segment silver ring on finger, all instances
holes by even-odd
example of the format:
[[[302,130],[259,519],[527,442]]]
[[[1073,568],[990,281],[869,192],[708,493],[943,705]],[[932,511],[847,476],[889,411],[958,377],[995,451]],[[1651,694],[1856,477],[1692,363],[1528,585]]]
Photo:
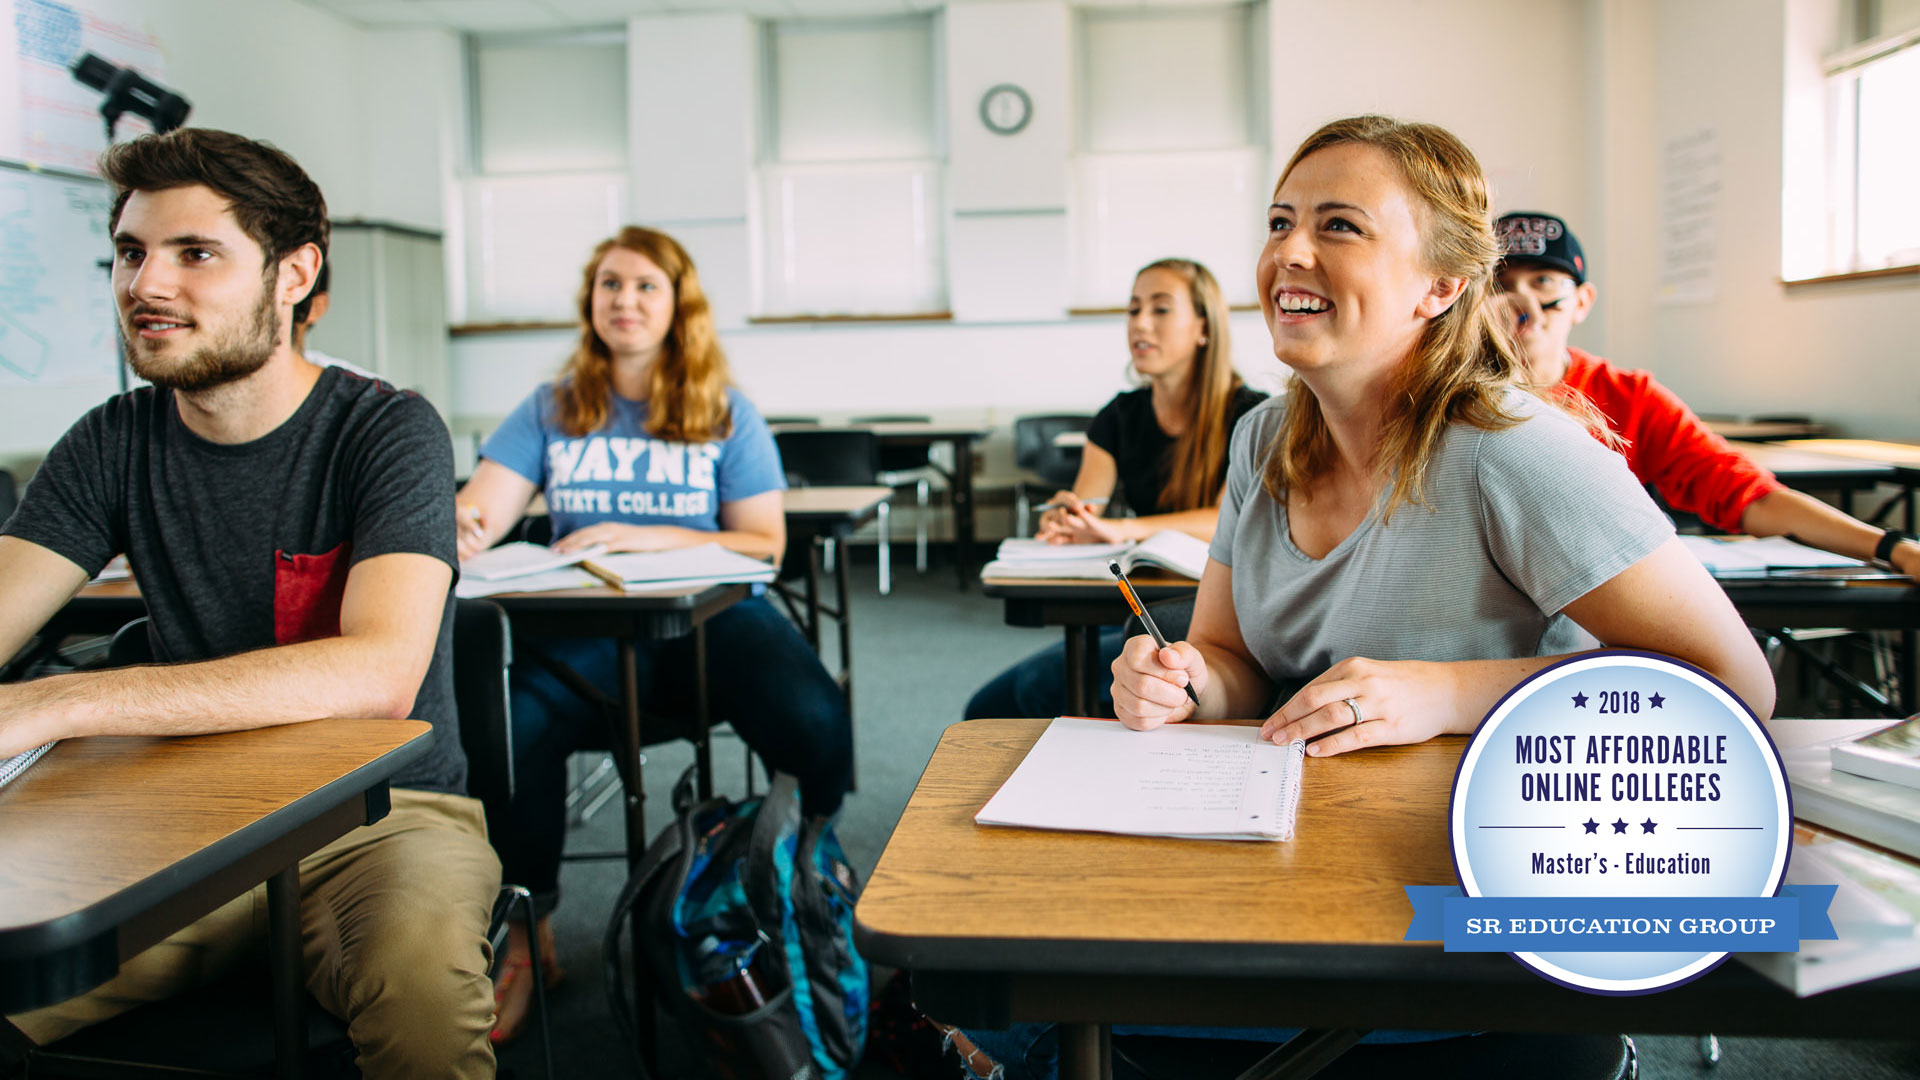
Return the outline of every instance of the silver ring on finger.
[[[1360,708],[1354,698],[1350,697],[1343,700],[1352,713],[1353,719],[1352,726],[1356,727],[1365,722],[1365,718],[1362,713]]]

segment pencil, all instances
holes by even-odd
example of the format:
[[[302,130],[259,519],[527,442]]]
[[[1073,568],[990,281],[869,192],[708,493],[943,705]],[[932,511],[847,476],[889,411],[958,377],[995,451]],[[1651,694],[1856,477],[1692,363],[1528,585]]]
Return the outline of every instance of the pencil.
[[[1134,615],[1139,618],[1159,649],[1164,649],[1169,646],[1167,641],[1129,581],[1126,577],[1117,561],[1109,561],[1109,567]],[[1184,687],[1186,694],[1194,704],[1199,705],[1197,694],[1189,681]]]

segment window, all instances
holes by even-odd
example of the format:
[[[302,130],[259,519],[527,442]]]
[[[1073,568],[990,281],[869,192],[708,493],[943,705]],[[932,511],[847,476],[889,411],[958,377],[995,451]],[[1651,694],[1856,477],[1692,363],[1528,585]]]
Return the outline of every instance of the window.
[[[470,172],[460,183],[463,232],[458,245],[465,322],[570,320],[581,265],[593,246],[625,223],[628,199],[626,48],[624,30],[468,38],[468,107],[470,111]]]
[[[766,97],[756,204],[761,256],[757,264],[756,309],[763,316],[920,314],[945,310],[944,219],[935,28],[931,16],[863,20],[770,22],[765,30]]]
[[[1913,178],[1920,173],[1920,129],[1914,121],[1914,102],[1920,102],[1920,0],[1858,0],[1845,11],[1849,25],[1840,36],[1843,47],[1822,57],[1824,105],[1819,129],[1795,123],[1790,79],[1787,145],[1789,153],[1783,276],[1789,280],[1839,273],[1872,271],[1920,265],[1920,204],[1913,199]],[[1825,178],[1810,177],[1796,186],[1795,150],[1822,148]],[[1793,215],[1807,212],[1807,200],[1825,204],[1824,228],[1796,237]]]
[[[1135,272],[1149,261],[1170,256],[1190,257],[1210,266],[1233,303],[1253,300],[1252,268],[1263,240],[1266,170],[1262,11],[1248,4],[1177,10],[1083,11],[1077,26],[1080,107],[1070,213],[1074,260],[1074,307],[1109,308],[1124,304]]]

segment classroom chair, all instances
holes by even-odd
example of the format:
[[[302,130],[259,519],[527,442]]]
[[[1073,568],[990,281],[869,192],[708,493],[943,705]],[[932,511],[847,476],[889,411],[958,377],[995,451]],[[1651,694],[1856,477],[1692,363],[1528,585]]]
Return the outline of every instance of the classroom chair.
[[[1039,487],[1043,499],[1060,490],[1070,488],[1077,477],[1081,455],[1080,447],[1058,447],[1053,440],[1061,434],[1086,431],[1093,418],[1082,413],[1020,416],[1014,422],[1015,465],[1033,475],[1017,480],[1015,488],[1015,536],[1028,537],[1030,528],[1030,489]]]
[[[18,503],[18,495],[15,478],[9,470],[0,469],[0,524],[4,523],[12,514]]]
[[[913,483],[916,491],[915,548],[915,571],[925,574],[928,564],[928,529],[930,487],[937,480],[944,489],[951,480],[949,474],[933,462],[931,446],[890,446],[882,444],[878,451],[878,482],[894,489]],[[874,415],[851,418],[851,424],[911,423],[930,424],[933,418],[927,415]]]
[[[775,436],[781,459],[790,486],[871,486],[881,484],[878,439],[871,430],[822,429],[781,431]],[[879,593],[889,595],[891,588],[889,524],[890,507],[882,503],[878,509],[879,546],[878,555]]]
[[[1353,1045],[1342,1053],[1337,1031],[1334,1039],[1317,1047],[1281,1048],[1272,1043],[1135,1035],[1115,1036],[1112,1041],[1114,1080],[1248,1080],[1285,1075],[1311,1075],[1318,1080],[1397,1080],[1406,1076],[1426,1080],[1474,1080],[1539,1077],[1555,1080],[1633,1080],[1637,1075],[1637,1052],[1631,1038],[1625,1035],[1520,1034],[1488,1033],[1417,1043]]]
[[[29,1055],[31,1077],[153,1077],[259,1075],[270,1070],[274,1057],[272,999],[261,992],[262,972],[247,967],[205,989],[134,1010]],[[506,671],[512,655],[511,633],[503,610],[486,600],[457,600],[454,627],[454,679],[462,745],[469,759],[469,791],[485,805],[489,818],[508,810],[513,792],[511,730]],[[309,1077],[356,1077],[355,1053],[343,1023],[310,1001],[306,1010]],[[494,904],[488,935],[494,957],[504,956],[508,920],[522,918],[535,952],[534,970],[540,970],[532,898],[523,886],[504,885]],[[108,651],[110,667],[153,662],[145,617],[117,630]],[[549,1023],[542,980],[534,979],[535,1007],[546,1077],[553,1077]]]

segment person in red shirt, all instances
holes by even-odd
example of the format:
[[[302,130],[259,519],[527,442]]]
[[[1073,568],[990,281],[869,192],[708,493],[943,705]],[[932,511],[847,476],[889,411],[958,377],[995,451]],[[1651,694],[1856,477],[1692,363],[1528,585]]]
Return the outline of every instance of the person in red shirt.
[[[1910,576],[1920,576],[1920,543],[1896,531],[1875,528],[1807,495],[1787,488],[1716,435],[1672,392],[1644,371],[1623,369],[1567,343],[1572,328],[1589,317],[1597,297],[1580,244],[1565,222],[1556,216],[1531,211],[1506,214],[1495,224],[1506,253],[1497,275],[1515,313],[1515,335],[1531,386],[1540,394],[1578,394],[1593,405],[1621,440],[1620,449],[1636,478],[1654,487],[1671,508],[1695,515],[1717,530],[1760,536],[1789,535],[1800,542],[1846,556],[1874,562]]]

